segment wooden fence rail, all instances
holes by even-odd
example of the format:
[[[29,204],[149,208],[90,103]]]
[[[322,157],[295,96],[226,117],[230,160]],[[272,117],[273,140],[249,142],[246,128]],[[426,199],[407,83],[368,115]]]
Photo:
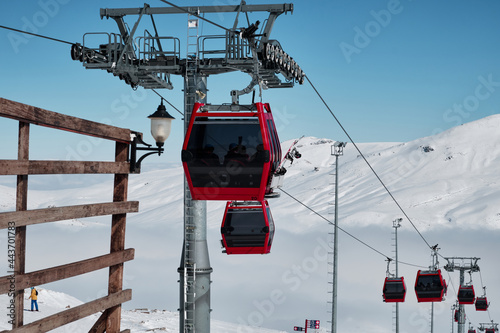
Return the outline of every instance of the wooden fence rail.
[[[133,260],[134,256],[134,249],[128,249],[126,250],[104,255],[72,263],[23,274],[20,276],[16,276],[14,280],[12,276],[8,276],[0,277],[0,294],[4,294],[8,292],[13,282],[16,290],[26,289],[32,287],[69,278],[87,273]]]
[[[9,225],[14,225],[18,227],[43,223],[90,217],[117,214],[123,214],[127,213],[138,212],[139,201],[126,201],[124,202],[117,202],[88,204],[47,208],[22,211],[6,212],[0,213],[0,229],[5,229],[9,227]]]
[[[15,160],[0,160],[0,175],[36,175],[59,174],[129,174],[130,163],[126,162],[111,162],[75,161],[47,161],[27,160],[23,161]]]
[[[120,333],[121,304],[131,299],[132,295],[131,290],[123,290],[123,263],[134,259],[134,249],[125,249],[125,226],[127,213],[138,212],[138,201],[127,201],[128,181],[130,166],[128,159],[132,130],[120,128],[79,118],[0,98],[0,117],[12,118],[19,121],[18,150],[18,160],[0,159],[0,175],[17,175],[16,200],[16,211],[0,213],[0,229],[8,229],[9,235],[15,231],[15,259],[8,276],[0,277],[0,294],[10,293],[14,290],[15,313],[12,322],[12,330],[3,332],[27,333],[48,331],[99,312],[103,313],[90,332]],[[27,273],[25,272],[27,227],[37,224],[106,215],[111,215],[111,232],[110,253],[93,258]],[[88,204],[27,210],[28,184],[28,176],[45,174],[114,174],[113,202]],[[24,289],[76,276],[98,270],[109,267],[108,292],[107,296],[24,325],[23,311],[24,307]],[[110,162],[96,161],[42,161],[29,159],[29,141],[30,124],[38,125],[114,141],[116,142],[114,161]],[[125,329],[122,333],[130,331]]]

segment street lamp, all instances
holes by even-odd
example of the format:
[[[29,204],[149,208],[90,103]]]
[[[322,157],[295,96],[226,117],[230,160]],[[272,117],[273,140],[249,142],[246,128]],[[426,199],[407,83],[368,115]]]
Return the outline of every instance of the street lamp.
[[[344,142],[336,141],[331,147],[331,155],[338,156],[342,156],[343,154],[343,149],[346,145],[348,143]]]
[[[132,132],[134,137],[131,143],[130,156],[130,169],[131,173],[140,173],[141,163],[148,156],[157,153],[158,155],[162,154],[164,150],[163,146],[170,134],[171,130],[171,124],[174,117],[167,112],[162,99],[160,104],[155,112],[148,117],[151,121],[151,134],[156,142],[156,147],[153,148],[152,145],[145,143],[142,138],[142,133],[136,132]],[[150,151],[137,160],[137,150]],[[137,147],[138,143],[147,147]]]

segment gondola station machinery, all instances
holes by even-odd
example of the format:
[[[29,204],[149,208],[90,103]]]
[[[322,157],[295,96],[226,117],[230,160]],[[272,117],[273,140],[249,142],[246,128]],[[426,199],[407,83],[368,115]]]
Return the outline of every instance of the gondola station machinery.
[[[85,33],[82,42],[71,46],[71,59],[81,62],[86,69],[101,69],[117,77],[133,88],[158,89],[173,89],[171,75],[183,76],[185,139],[181,155],[186,177],[184,189],[184,240],[179,271],[180,279],[180,331],[201,333],[210,331],[210,266],[206,236],[206,200],[225,200],[227,204],[221,227],[222,243],[227,254],[242,254],[269,253],[274,232],[274,224],[267,199],[275,195],[285,169],[278,168],[281,157],[280,144],[269,105],[260,101],[245,105],[239,104],[239,96],[254,92],[274,88],[291,88],[296,83],[303,84],[305,76],[297,62],[285,52],[277,40],[270,39],[272,29],[279,15],[293,13],[293,4],[277,4],[249,5],[243,0],[237,5],[197,6],[179,7],[166,0],[160,1],[170,6],[152,8],[147,4],[138,8],[101,8],[100,13],[101,19],[113,19],[118,27],[118,33]],[[231,101],[227,104],[208,104],[207,99],[207,77],[228,72],[242,71],[252,78],[246,88],[230,91]],[[187,14],[186,57],[181,57],[180,38],[173,36],[159,34],[157,27],[162,27],[170,21],[155,21],[155,17],[167,14]],[[209,20],[210,14],[216,16],[229,12],[236,16],[232,25],[226,27]],[[202,20],[221,29],[221,35],[199,35],[199,23]],[[137,34],[139,23],[149,25],[142,35]],[[250,16],[266,15],[261,21],[250,21]],[[125,22],[130,17],[135,18],[135,22]]]

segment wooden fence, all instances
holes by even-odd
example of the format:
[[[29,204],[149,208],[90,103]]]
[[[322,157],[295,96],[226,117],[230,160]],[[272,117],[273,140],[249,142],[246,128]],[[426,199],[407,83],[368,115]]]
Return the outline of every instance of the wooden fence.
[[[16,211],[0,213],[0,229],[7,229],[9,234],[8,255],[4,257],[12,274],[0,278],[0,294],[13,295],[13,306],[11,320],[12,330],[2,332],[45,332],[102,311],[102,314],[89,332],[99,332],[116,333],[120,332],[121,304],[132,299],[131,289],[123,290],[123,263],[134,258],[134,249],[125,249],[125,236],[126,214],[138,211],[138,201],[127,201],[128,179],[130,168],[128,153],[131,137],[130,130],[81,119],[0,98],[0,116],[19,121],[18,152],[18,160],[0,160],[0,175],[17,175]],[[31,272],[25,272],[26,252],[26,234],[27,226],[36,224],[104,215],[111,215],[111,240],[110,253],[81,261]],[[31,210],[27,210],[28,176],[41,174],[114,174],[114,183],[113,202],[89,204]],[[80,275],[109,267],[108,295],[98,299],[27,324],[23,326],[24,289]],[[30,124],[38,125],[100,138],[116,142],[114,162],[29,160],[29,136]],[[122,333],[130,331],[125,329]]]

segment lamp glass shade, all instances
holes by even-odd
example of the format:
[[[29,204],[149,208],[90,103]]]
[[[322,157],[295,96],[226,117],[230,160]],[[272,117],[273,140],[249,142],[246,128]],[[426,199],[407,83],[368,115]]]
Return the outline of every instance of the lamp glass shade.
[[[174,118],[167,112],[162,100],[161,106],[159,105],[157,110],[151,115],[147,117],[151,120],[151,133],[156,142],[160,146],[165,142],[169,136],[171,131],[171,123]]]
[[[150,118],[151,120],[151,133],[153,137],[157,143],[164,143],[170,135],[171,129],[172,118]]]

